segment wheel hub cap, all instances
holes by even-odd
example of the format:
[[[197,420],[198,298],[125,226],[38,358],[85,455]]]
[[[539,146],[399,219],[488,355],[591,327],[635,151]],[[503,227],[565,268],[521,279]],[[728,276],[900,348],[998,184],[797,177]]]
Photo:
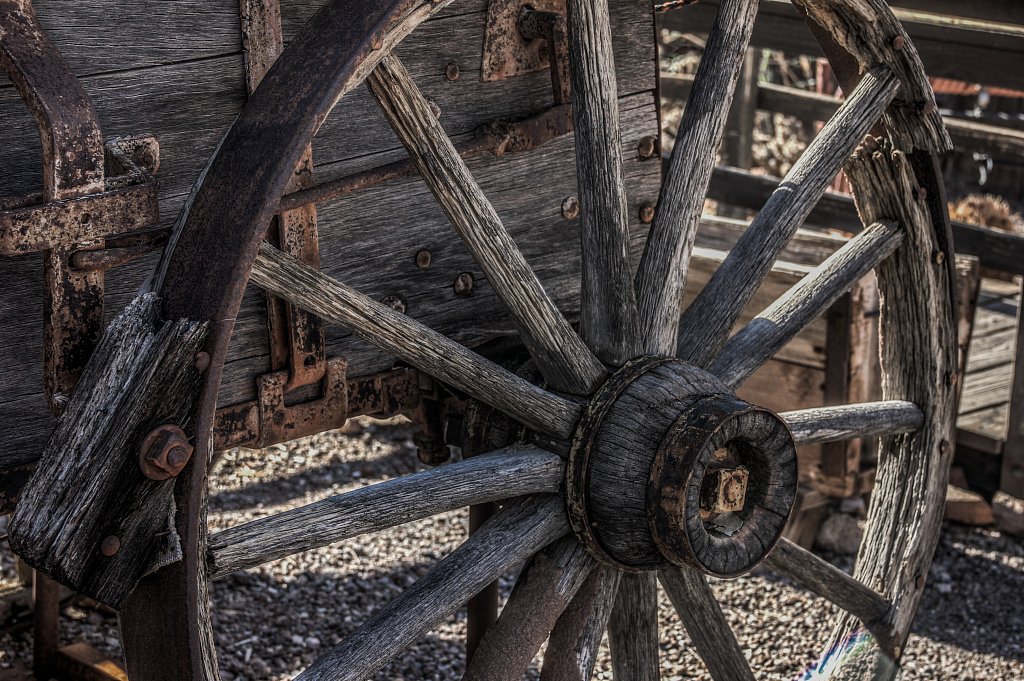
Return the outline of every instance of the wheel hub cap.
[[[750,570],[764,558],[781,535],[795,498],[798,472],[794,442],[784,422],[772,412],[739,399],[713,375],[676,359],[645,358],[633,361],[611,376],[590,402],[574,436],[567,471],[567,503],[574,532],[597,559],[633,571],[684,564],[718,576],[735,576]]]

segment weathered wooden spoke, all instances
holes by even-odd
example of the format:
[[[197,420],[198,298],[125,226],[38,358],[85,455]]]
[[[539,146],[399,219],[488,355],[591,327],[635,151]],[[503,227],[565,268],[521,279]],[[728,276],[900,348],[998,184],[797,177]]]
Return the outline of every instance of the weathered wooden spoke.
[[[545,653],[541,676],[542,681],[589,681],[592,677],[600,644],[606,630],[614,605],[622,573],[613,567],[601,565],[593,570],[574,598],[555,624]]]
[[[585,345],[551,300],[473,177],[424,97],[397,56],[388,55],[370,76],[368,83],[386,117],[412,158],[425,182],[519,326],[521,337],[548,383],[554,388],[576,394],[587,394],[595,388],[605,375],[604,367]]]
[[[623,177],[623,164],[619,126],[618,96],[607,0],[568,0],[567,7],[577,174],[580,199],[583,267],[581,285],[581,334],[602,361],[617,367],[635,356],[636,300],[628,257],[629,217]]]
[[[490,453],[445,466],[397,478],[330,497],[311,504],[237,526],[212,535],[207,543],[210,578],[218,578],[235,571],[252,567],[302,551],[324,546],[365,533],[378,531],[469,505],[530,494],[558,492],[564,472],[564,461],[555,454],[536,448],[521,446]]]
[[[867,74],[838,111],[812,142],[732,249],[726,259],[682,316],[678,348],[680,358],[698,365],[707,365],[718,353],[742,310],[759,287],[778,255],[804,220],[842,166],[866,134],[878,121],[898,90],[900,82],[889,69],[881,67]]]
[[[703,575],[690,569],[683,568],[674,570],[663,570],[659,577],[699,656],[703,661],[714,681],[753,681],[754,676],[729,624],[726,620],[710,586]]]
[[[623,681],[656,681],[660,678],[659,669],[659,652],[657,590],[657,577],[653,571],[634,574],[624,574],[620,582],[617,596],[608,627],[608,634],[614,678]]]
[[[535,557],[519,576],[514,591],[502,610],[500,617],[484,636],[475,654],[469,661],[463,681],[514,681],[521,679],[558,619],[597,564],[576,539],[570,536],[564,538]]]
[[[875,223],[848,242],[732,337],[711,365],[710,371],[720,378],[731,388],[735,389],[814,319],[820,316],[842,295],[896,249],[902,239],[902,233],[896,223]]]
[[[802,586],[858,618],[872,629],[878,630],[885,626],[881,622],[890,612],[892,605],[887,599],[821,558],[786,539],[781,539],[766,561],[769,567],[789,577]]]
[[[668,352],[676,345],[686,273],[700,220],[708,185],[716,160],[713,151],[719,147],[736,85],[753,28],[758,4],[757,0],[724,0],[706,44],[675,142],[670,163],[664,178],[655,216],[636,278],[638,306],[638,331],[643,351],[653,354]]]
[[[786,423],[792,434],[796,444],[816,444],[861,438],[878,437],[913,432],[924,424],[925,417],[920,408],[911,402],[895,400],[830,407],[815,408],[785,412],[779,415]]]
[[[369,677],[442,621],[486,585],[568,531],[562,502],[555,496],[537,496],[515,501],[504,508],[451,554],[442,560],[426,575],[376,613],[340,644],[319,659],[296,678],[303,681],[361,681]]]
[[[564,438],[570,437],[579,412],[577,405],[540,388],[408,317],[336,281],[264,243],[252,271],[251,280],[266,290],[303,309],[308,310],[351,330],[354,334],[432,375],[503,411],[528,426],[544,433]]]

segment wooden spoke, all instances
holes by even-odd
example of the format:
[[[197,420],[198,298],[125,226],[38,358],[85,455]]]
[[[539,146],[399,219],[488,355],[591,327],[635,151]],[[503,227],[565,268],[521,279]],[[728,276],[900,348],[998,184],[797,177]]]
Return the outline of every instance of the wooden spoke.
[[[841,570],[789,540],[782,538],[765,561],[772,569],[788,577],[809,590],[855,616],[867,625],[872,626],[880,622],[889,612],[890,604],[884,597]]]
[[[512,447],[452,464],[397,478],[330,497],[308,505],[247,523],[219,532],[210,538],[208,548],[209,573],[215,578],[302,551],[327,545],[362,534],[381,530],[468,505],[536,493],[557,493],[564,474],[564,461],[557,455],[540,449],[525,447]]]
[[[732,631],[708,583],[703,575],[691,569],[683,568],[663,571],[659,573],[660,580],[681,619],[698,654],[706,665],[713,681],[754,681],[754,676]]]
[[[596,565],[596,562],[574,537],[569,535],[536,556],[518,578],[514,591],[502,610],[500,617],[486,632],[463,677],[464,681],[517,681],[521,679],[560,616]]]
[[[581,334],[602,361],[615,366],[623,364],[635,355],[636,301],[628,255],[629,219],[623,179],[623,164],[619,126],[618,97],[607,0],[568,0],[567,8],[577,175],[581,212],[581,230],[583,266],[581,288]]]
[[[767,202],[707,284],[682,316],[678,349],[680,358],[705,367],[720,350],[739,315],[759,287],[778,255],[801,224],[862,138],[879,119],[898,89],[898,81],[889,69],[880,67],[865,75],[860,84],[814,140]]]
[[[367,81],[387,119],[406,148],[425,182],[517,323],[524,343],[547,381],[553,388],[576,394],[589,394],[604,378],[606,371],[551,300],[473,177],[424,97],[398,58],[392,54],[383,60]]]
[[[561,438],[570,438],[580,411],[578,405],[548,392],[404,315],[305,265],[296,259],[263,243],[251,274],[251,280],[257,285],[290,302],[347,328],[364,340],[498,409],[531,428]]]
[[[653,571],[635,574],[624,574],[621,579],[615,604],[608,627],[608,631],[614,678],[620,681],[659,681],[659,654],[657,590],[657,578]]]
[[[779,415],[787,424],[797,444],[816,444],[861,438],[885,436],[913,432],[924,424],[924,416],[919,407],[908,401],[890,400],[832,407],[816,408],[784,412]]]
[[[904,236],[895,222],[873,224],[849,241],[731,338],[711,365],[710,370],[734,390],[815,318],[821,315],[842,295],[896,249]]]
[[[714,151],[719,148],[732,99],[752,32],[758,4],[757,0],[724,0],[710,33],[680,125],[670,163],[662,185],[654,221],[650,230],[636,280],[639,332],[644,352],[650,354],[673,354],[676,344],[686,273],[716,157]]]
[[[470,597],[489,583],[568,531],[563,503],[558,497],[545,495],[516,500],[504,508],[450,555],[442,560],[424,577],[381,609],[337,646],[316,661],[296,679],[304,681],[361,681],[371,676],[430,630],[451,615]]]
[[[602,565],[594,569],[558,621],[551,633],[542,668],[541,681],[589,681],[593,675],[598,650],[612,612],[622,573],[614,568]]]

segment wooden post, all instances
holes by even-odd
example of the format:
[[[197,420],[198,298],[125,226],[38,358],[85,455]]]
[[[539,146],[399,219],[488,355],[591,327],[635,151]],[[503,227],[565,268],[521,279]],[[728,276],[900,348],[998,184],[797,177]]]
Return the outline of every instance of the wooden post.
[[[722,154],[727,165],[749,170],[753,165],[753,151],[758,93],[758,49],[748,48],[744,59],[728,119],[726,132],[723,144]],[[742,218],[748,217],[746,209],[734,206],[723,206],[718,211],[723,217]]]

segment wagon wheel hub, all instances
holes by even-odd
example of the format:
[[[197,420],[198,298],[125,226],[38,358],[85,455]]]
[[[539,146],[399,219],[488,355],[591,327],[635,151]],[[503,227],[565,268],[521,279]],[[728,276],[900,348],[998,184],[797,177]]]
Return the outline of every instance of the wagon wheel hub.
[[[685,362],[664,358],[644,358],[630,363],[610,377],[591,400],[574,435],[567,473],[567,504],[574,533],[598,560],[632,571],[684,564],[721,577],[743,574],[764,559],[779,538],[794,502],[797,478],[795,443],[785,423],[772,412],[739,399],[714,376]]]

